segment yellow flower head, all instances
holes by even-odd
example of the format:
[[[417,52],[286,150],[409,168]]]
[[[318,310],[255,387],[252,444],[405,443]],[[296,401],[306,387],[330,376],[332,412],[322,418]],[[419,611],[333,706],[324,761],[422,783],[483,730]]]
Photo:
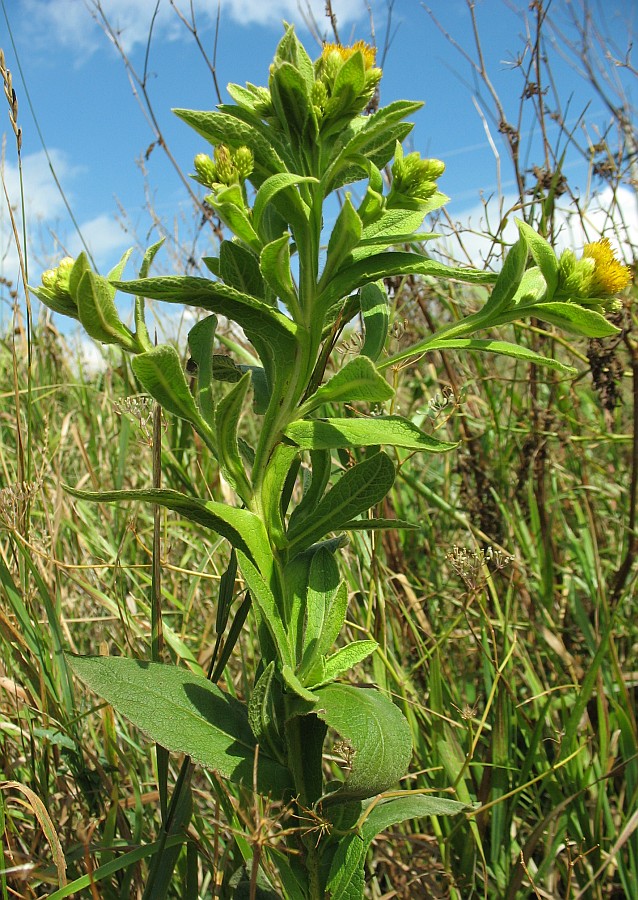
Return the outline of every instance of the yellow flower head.
[[[610,296],[615,295],[624,289],[631,282],[631,270],[616,259],[608,237],[584,246],[583,259],[590,259],[594,261],[594,266],[590,288],[591,296]]]
[[[363,56],[365,69],[366,71],[374,67],[376,58],[376,48],[366,44],[362,39],[351,46],[347,47],[337,43],[328,43],[324,44],[322,52],[322,59],[327,60],[334,54],[339,56],[342,63],[348,60],[355,52],[360,51]]]

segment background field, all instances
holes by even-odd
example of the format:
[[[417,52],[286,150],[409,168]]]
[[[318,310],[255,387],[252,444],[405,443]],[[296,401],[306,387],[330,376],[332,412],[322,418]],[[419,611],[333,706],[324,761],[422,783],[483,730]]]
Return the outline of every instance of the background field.
[[[638,625],[635,613],[638,469],[638,349],[633,285],[616,317],[622,335],[604,342],[558,337],[542,327],[521,328],[517,340],[577,367],[576,379],[482,356],[431,355],[396,373],[400,410],[422,426],[461,443],[451,455],[405,458],[386,513],[420,524],[417,532],[352,535],[350,572],[350,635],[378,640],[372,676],[401,706],[413,728],[415,755],[403,787],[426,788],[476,805],[471,817],[425,820],[383,835],[372,845],[370,898],[638,898]],[[85,367],[60,324],[24,300],[24,268],[1,286],[13,318],[0,343],[0,758],[0,897],[140,897],[160,820],[154,754],[148,742],[73,681],[61,651],[149,655],[152,564],[158,535],[166,658],[205,672],[215,639],[216,591],[227,557],[225,542],[205,543],[194,525],[162,512],[159,530],[147,505],[91,505],[73,500],[62,487],[144,488],[152,483],[154,453],[161,459],[162,485],[193,494],[204,478],[212,497],[225,500],[224,487],[188,424],[175,420],[154,421],[152,404],[140,395],[125,356],[105,353],[105,365]],[[484,201],[483,220],[462,228],[442,215],[439,252],[473,265],[499,267],[507,220],[523,216],[560,246],[569,239],[565,208],[577,214],[581,241],[608,235],[629,265],[635,262],[637,136],[631,94],[637,79],[628,48],[614,48],[581,4],[562,46],[545,15],[552,5],[535,3],[529,11],[527,41],[507,49],[521,60],[513,74],[524,87],[506,106],[492,86],[480,43],[465,48],[501,173],[516,182],[516,197],[500,189]],[[195,812],[174,879],[173,898],[227,896],[229,878],[247,850],[278,842],[281,810],[256,804],[250,821],[239,823],[228,787],[201,769],[195,775]],[[388,353],[485,301],[481,291],[420,278],[393,282],[394,312]],[[578,57],[583,86],[609,110],[604,127],[588,127],[586,106],[577,111],[578,129],[565,124],[566,99],[552,77],[555,53]],[[170,253],[176,272],[188,267],[196,236],[214,242],[216,225],[194,201]],[[225,675],[225,686],[244,696],[254,673],[250,618]],[[564,161],[581,155],[588,183],[572,183]],[[589,216],[584,191],[608,197],[604,215]],[[10,131],[6,149],[16,155],[19,115],[10,102],[16,131]],[[340,347],[345,360],[359,336],[353,331]],[[532,114],[537,125],[528,139],[520,123]],[[21,229],[16,225],[12,247],[26,249]],[[173,759],[168,780],[173,783],[181,761]],[[385,65],[401,65],[396,47]]]

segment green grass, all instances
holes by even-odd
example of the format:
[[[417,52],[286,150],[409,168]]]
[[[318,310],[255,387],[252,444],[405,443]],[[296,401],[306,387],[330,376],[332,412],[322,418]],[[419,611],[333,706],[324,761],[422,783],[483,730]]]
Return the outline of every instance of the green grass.
[[[434,790],[473,804],[473,813],[462,819],[424,820],[383,836],[375,845],[369,896],[498,897],[636,897],[638,776],[635,663],[638,627],[632,614],[633,574],[616,597],[612,588],[626,548],[632,451],[630,378],[623,378],[624,405],[613,413],[613,427],[586,375],[575,382],[546,375],[531,388],[526,369],[478,359],[450,360],[460,400],[437,410],[427,403],[447,383],[442,361],[433,357],[417,369],[401,372],[400,406],[461,441],[460,450],[443,457],[406,457],[387,512],[420,524],[420,531],[371,536],[356,532],[351,542],[351,636],[373,636],[382,646],[374,661],[374,679],[399,702],[412,725],[416,757],[402,787]],[[151,484],[152,454],[148,406],[140,400],[123,360],[105,375],[82,381],[73,375],[62,340],[36,332],[30,404],[25,405],[26,355],[6,342],[0,357],[4,385],[16,381],[22,416],[16,413],[16,391],[5,392],[1,425],[2,531],[0,632],[2,667],[0,736],[3,776],[4,855],[1,896],[39,897],[56,890],[60,851],[79,896],[90,896],[88,872],[95,873],[97,897],[138,897],[160,828],[154,751],[146,740],[72,681],[61,651],[150,654],[153,521],[148,507],[75,503],[62,485],[136,487]],[[161,520],[163,656],[204,671],[215,637],[215,596],[228,553],[222,542],[205,546],[196,528],[172,515]],[[211,897],[216,877],[223,897],[233,870],[261,843],[277,844],[281,810],[255,807],[252,822],[239,824],[227,789],[213,774],[197,769],[192,781],[195,812],[169,896]],[[186,491],[202,469],[213,497],[223,497],[219,482],[187,425],[169,421],[162,437],[162,484]],[[226,685],[242,696],[253,669],[250,618],[225,674]],[[28,425],[31,429],[33,482],[17,490],[16,450]],[[180,760],[169,760],[169,785],[176,779]],[[27,790],[42,800],[46,812],[34,810]]]

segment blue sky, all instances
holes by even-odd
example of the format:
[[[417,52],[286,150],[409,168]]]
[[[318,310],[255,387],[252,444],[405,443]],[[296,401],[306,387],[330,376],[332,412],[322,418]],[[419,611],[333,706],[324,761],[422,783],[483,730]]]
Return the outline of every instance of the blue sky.
[[[51,174],[39,132],[75,217],[101,269],[106,270],[134,240],[119,227],[123,217],[142,243],[152,243],[158,235],[148,211],[148,201],[170,232],[188,236],[191,218],[186,191],[162,149],[154,145],[141,171],[139,163],[153,143],[154,135],[135,97],[122,59],[98,23],[100,7],[113,27],[136,72],[142,73],[148,48],[148,91],[161,133],[183,172],[189,173],[194,154],[205,148],[197,135],[171,115],[170,107],[211,108],[217,103],[213,79],[191,33],[176,14],[175,5],[188,17],[191,0],[160,0],[150,46],[147,40],[156,0],[4,0],[0,16],[0,36],[19,102],[27,213],[31,237],[31,281],[38,283],[40,271],[64,250],[77,254],[81,245]],[[448,164],[440,186],[452,199],[447,208],[452,218],[480,225],[481,203],[501,191],[506,203],[515,185],[505,149],[467,59],[447,40],[419,0],[394,0],[390,26],[392,40],[384,63],[381,102],[404,98],[424,100],[426,106],[416,117],[409,148],[443,159]],[[296,0],[221,0],[215,71],[223,92],[228,81],[266,84],[268,68],[285,19],[294,22],[313,56],[320,52],[301,17]],[[476,10],[484,56],[490,76],[511,120],[516,120],[524,81],[515,59],[523,50],[530,12],[527,0],[478,0]],[[588,102],[587,118],[590,140],[605,130],[609,116],[564,55],[567,49],[560,36],[551,51],[553,73],[563,106],[570,103],[569,120],[574,122]],[[378,45],[384,45],[388,25],[386,0],[334,0],[342,42],[370,38],[369,6],[373,13]],[[466,0],[430,0],[429,6],[442,25],[468,53],[477,58]],[[623,54],[638,17],[635,0],[613,0],[604,5],[606,30]],[[214,53],[217,0],[192,0],[200,39],[211,59]],[[5,208],[0,215],[0,276],[17,282],[17,264]],[[14,208],[19,203],[14,136],[5,117],[2,131],[6,133],[5,180]],[[587,164],[575,155],[567,158],[567,174],[585,198],[589,192]],[[568,28],[570,10],[579,16],[580,0],[554,0],[550,7],[557,21]],[[536,137],[525,120],[522,131],[526,168],[539,163]],[[329,35],[323,0],[308,0],[321,31]],[[491,140],[501,154],[500,182],[495,155]],[[632,77],[624,70],[619,72],[630,90]],[[558,137],[558,128],[549,122],[550,140]]]

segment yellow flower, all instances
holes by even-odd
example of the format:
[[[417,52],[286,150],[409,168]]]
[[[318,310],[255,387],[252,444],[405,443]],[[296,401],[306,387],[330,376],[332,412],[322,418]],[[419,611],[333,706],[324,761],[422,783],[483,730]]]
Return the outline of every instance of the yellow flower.
[[[586,245],[583,252],[583,259],[590,259],[594,261],[594,267],[590,287],[590,296],[609,296],[617,294],[625,288],[631,281],[631,270],[616,259],[608,237]]]
[[[322,57],[325,61],[334,53],[338,55],[343,63],[347,61],[355,52],[360,51],[363,56],[365,69],[366,71],[374,67],[376,58],[376,48],[366,44],[362,39],[351,46],[347,47],[337,43],[328,43],[324,44],[322,52]]]

